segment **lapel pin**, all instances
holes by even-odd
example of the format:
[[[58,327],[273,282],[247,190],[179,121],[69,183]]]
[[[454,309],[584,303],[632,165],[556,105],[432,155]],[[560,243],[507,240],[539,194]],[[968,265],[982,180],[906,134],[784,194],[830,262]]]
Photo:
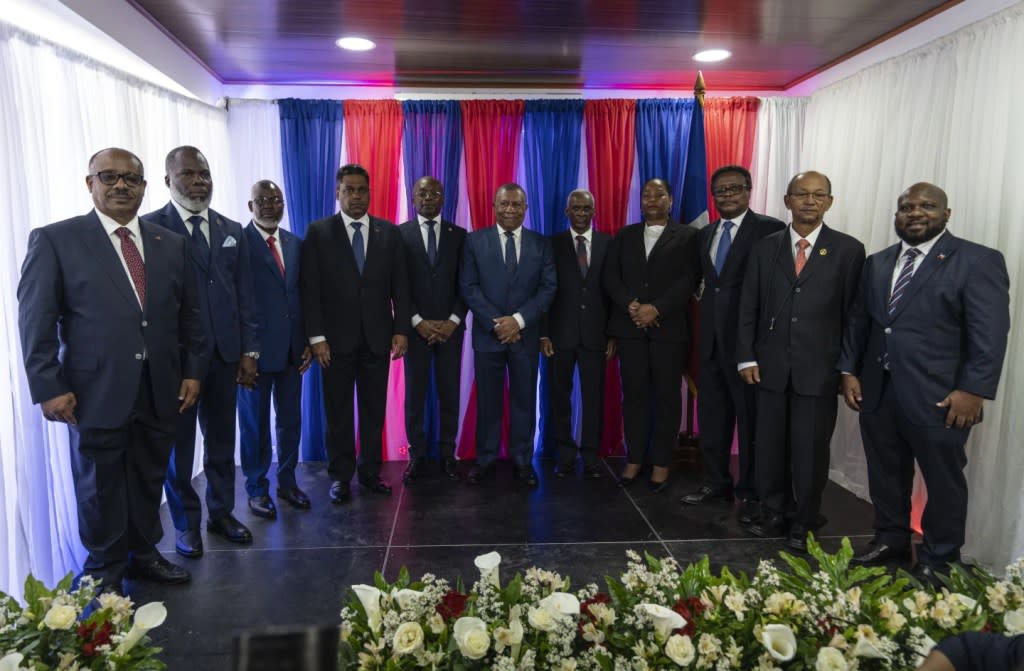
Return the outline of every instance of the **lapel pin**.
[[[162,239],[161,236],[157,235],[155,235],[154,238],[154,240],[160,240]]]
[[[945,254],[941,253],[938,256],[939,261],[940,260],[944,260],[946,258]]]
[[[821,248],[819,251],[819,255],[821,256],[825,256],[829,253],[828,252],[827,248]]]

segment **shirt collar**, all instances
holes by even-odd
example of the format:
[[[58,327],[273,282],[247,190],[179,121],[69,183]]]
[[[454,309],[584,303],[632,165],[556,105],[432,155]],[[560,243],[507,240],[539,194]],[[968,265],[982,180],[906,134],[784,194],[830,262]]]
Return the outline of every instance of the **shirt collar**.
[[[918,245],[911,245],[906,242],[901,240],[901,244],[900,255],[904,254],[909,248],[916,248],[924,256],[926,256],[937,241],[945,234],[947,229],[943,229],[943,231],[937,236],[928,241]]]
[[[114,236],[116,231],[124,227],[128,228],[135,240],[141,240],[141,230],[138,216],[133,217],[131,221],[123,226],[110,217],[95,209],[96,214],[104,228],[108,237]]]
[[[253,226],[263,239],[265,241],[272,235],[274,236],[276,241],[280,240],[280,226],[272,233],[268,232],[261,227],[253,221]]]
[[[209,223],[209,208],[205,209],[197,213],[190,212],[183,207],[176,201],[172,199],[171,203],[177,211],[183,222],[184,223],[188,223],[191,216],[200,216],[205,222]]]
[[[749,211],[750,210],[745,210],[736,217],[731,218],[723,217],[721,218],[722,222],[726,221],[730,221],[733,223],[734,227],[738,229]]]
[[[585,239],[587,244],[591,244],[593,233],[593,226],[591,225],[587,230],[587,231],[581,234],[577,234],[573,229],[569,229],[573,241],[575,242],[577,235],[582,235]]]
[[[495,223],[495,227],[497,230],[500,238],[505,238],[505,234],[506,230],[499,225]],[[513,237],[518,239],[521,235],[522,228],[524,227],[521,225],[512,231]]]
[[[812,249],[815,245],[817,239],[824,226],[824,222],[818,226],[809,234],[804,238],[802,238],[795,230],[791,224],[789,227],[789,231],[791,242],[791,247],[795,247],[800,239],[805,239],[809,242]]]
[[[351,226],[352,223],[357,221],[363,224],[365,228],[368,228],[370,222],[368,213],[363,215],[360,219],[354,219],[347,215],[344,211],[340,211],[341,216],[346,226]]]
[[[427,221],[434,221],[438,223],[436,224],[441,224],[441,219],[440,215],[432,219],[429,219],[418,213],[417,214],[418,221],[421,226],[427,226]],[[440,226],[435,230],[439,230]]]

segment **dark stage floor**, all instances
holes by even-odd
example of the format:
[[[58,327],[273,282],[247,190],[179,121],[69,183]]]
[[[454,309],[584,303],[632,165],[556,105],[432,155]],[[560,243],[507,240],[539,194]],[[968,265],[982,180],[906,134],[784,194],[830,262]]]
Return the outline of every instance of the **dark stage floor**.
[[[497,478],[480,487],[446,480],[432,467],[428,478],[405,488],[400,483],[404,463],[386,463],[382,476],[395,486],[391,498],[368,493],[353,485],[353,501],[343,506],[331,505],[327,493],[329,483],[323,463],[300,463],[297,480],[314,501],[312,511],[296,511],[280,501],[277,521],[257,519],[248,510],[240,473],[237,482],[236,516],[253,530],[254,543],[239,547],[203,531],[206,554],[199,560],[186,560],[174,554],[173,528],[164,510],[165,537],[159,549],[193,573],[190,585],[170,587],[141,583],[128,585],[135,603],[162,600],[170,612],[164,625],[153,632],[170,670],[223,671],[230,669],[232,640],[239,632],[277,625],[337,624],[344,592],[352,583],[369,583],[378,569],[391,581],[405,565],[415,579],[427,571],[453,580],[460,574],[470,582],[477,576],[473,557],[494,550],[501,552],[503,578],[535,565],[571,576],[576,587],[594,581],[603,586],[603,575],[618,575],[625,569],[625,550],[631,548],[661,556],[670,555],[684,564],[709,555],[714,565],[752,572],[759,559],[776,555],[784,546],[781,539],[752,539],[739,528],[732,507],[721,503],[697,508],[677,503],[681,496],[699,484],[699,474],[675,471],[669,489],[654,495],[642,482],[627,490],[617,488],[613,475],[622,467],[618,460],[608,460],[606,477],[597,481],[553,476],[550,463],[540,462],[541,485],[532,491],[513,478],[510,465],[500,464]],[[857,543],[870,537],[871,507],[831,482],[824,496],[823,511],[830,523],[818,532],[828,550],[835,549],[844,534]],[[206,490],[202,476],[196,482],[200,495]]]

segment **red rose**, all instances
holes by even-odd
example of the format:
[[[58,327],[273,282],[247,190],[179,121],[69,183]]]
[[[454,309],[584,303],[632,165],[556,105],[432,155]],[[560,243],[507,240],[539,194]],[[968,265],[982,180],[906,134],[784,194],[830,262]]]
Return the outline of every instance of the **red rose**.
[[[686,622],[686,626],[675,629],[674,633],[693,637],[696,631],[695,618],[704,610],[704,606],[698,598],[694,597],[690,597],[685,599],[681,598],[673,605],[672,610],[682,616]]]
[[[461,617],[465,610],[468,596],[460,593],[454,590],[450,590],[436,607],[436,612],[442,616],[447,622]]]

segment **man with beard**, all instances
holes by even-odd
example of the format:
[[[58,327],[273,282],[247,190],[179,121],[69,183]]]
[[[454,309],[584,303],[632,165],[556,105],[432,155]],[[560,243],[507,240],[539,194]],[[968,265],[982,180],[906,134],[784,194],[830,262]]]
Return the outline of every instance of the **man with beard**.
[[[278,512],[270,495],[267,476],[272,460],[270,418],[271,394],[273,399],[276,418],[277,468],[277,496],[297,509],[308,509],[311,505],[310,499],[296,483],[295,474],[301,430],[301,376],[310,366],[311,352],[305,342],[299,290],[301,239],[279,226],[285,205],[281,189],[273,181],[261,180],[253,185],[248,206],[253,220],[246,228],[254,292],[260,313],[258,377],[254,389],[238,388],[237,395],[241,462],[251,513],[272,520]]]
[[[165,161],[165,183],[171,192],[171,201],[163,208],[143,217],[188,238],[191,263],[196,278],[210,361],[196,408],[182,415],[181,427],[174,443],[165,485],[169,510],[177,532],[176,551],[184,557],[198,558],[204,553],[200,532],[201,502],[192,484],[197,414],[204,441],[204,471],[206,478],[207,530],[232,542],[244,544],[252,541],[251,532],[233,516],[235,477],[234,451],[235,437],[236,384],[250,388],[255,384],[260,347],[258,337],[258,314],[252,291],[248,242],[240,225],[209,208],[214,185],[206,158],[196,147],[182,146],[171,150]]]
[[[945,229],[951,213],[943,190],[932,184],[918,182],[899,195],[894,225],[900,242],[866,259],[856,302],[846,325],[839,368],[843,371],[842,392],[846,404],[859,413],[867,462],[871,500],[875,509],[874,538],[869,548],[853,560],[871,565],[910,557],[911,492],[916,458],[930,495],[922,517],[923,543],[918,551],[918,576],[934,584],[936,571],[945,572],[950,563],[958,561],[964,540],[968,498],[964,446],[972,426],[981,421],[983,400],[994,398],[1001,373],[1009,325],[1009,278],[1002,253],[956,237]]]

